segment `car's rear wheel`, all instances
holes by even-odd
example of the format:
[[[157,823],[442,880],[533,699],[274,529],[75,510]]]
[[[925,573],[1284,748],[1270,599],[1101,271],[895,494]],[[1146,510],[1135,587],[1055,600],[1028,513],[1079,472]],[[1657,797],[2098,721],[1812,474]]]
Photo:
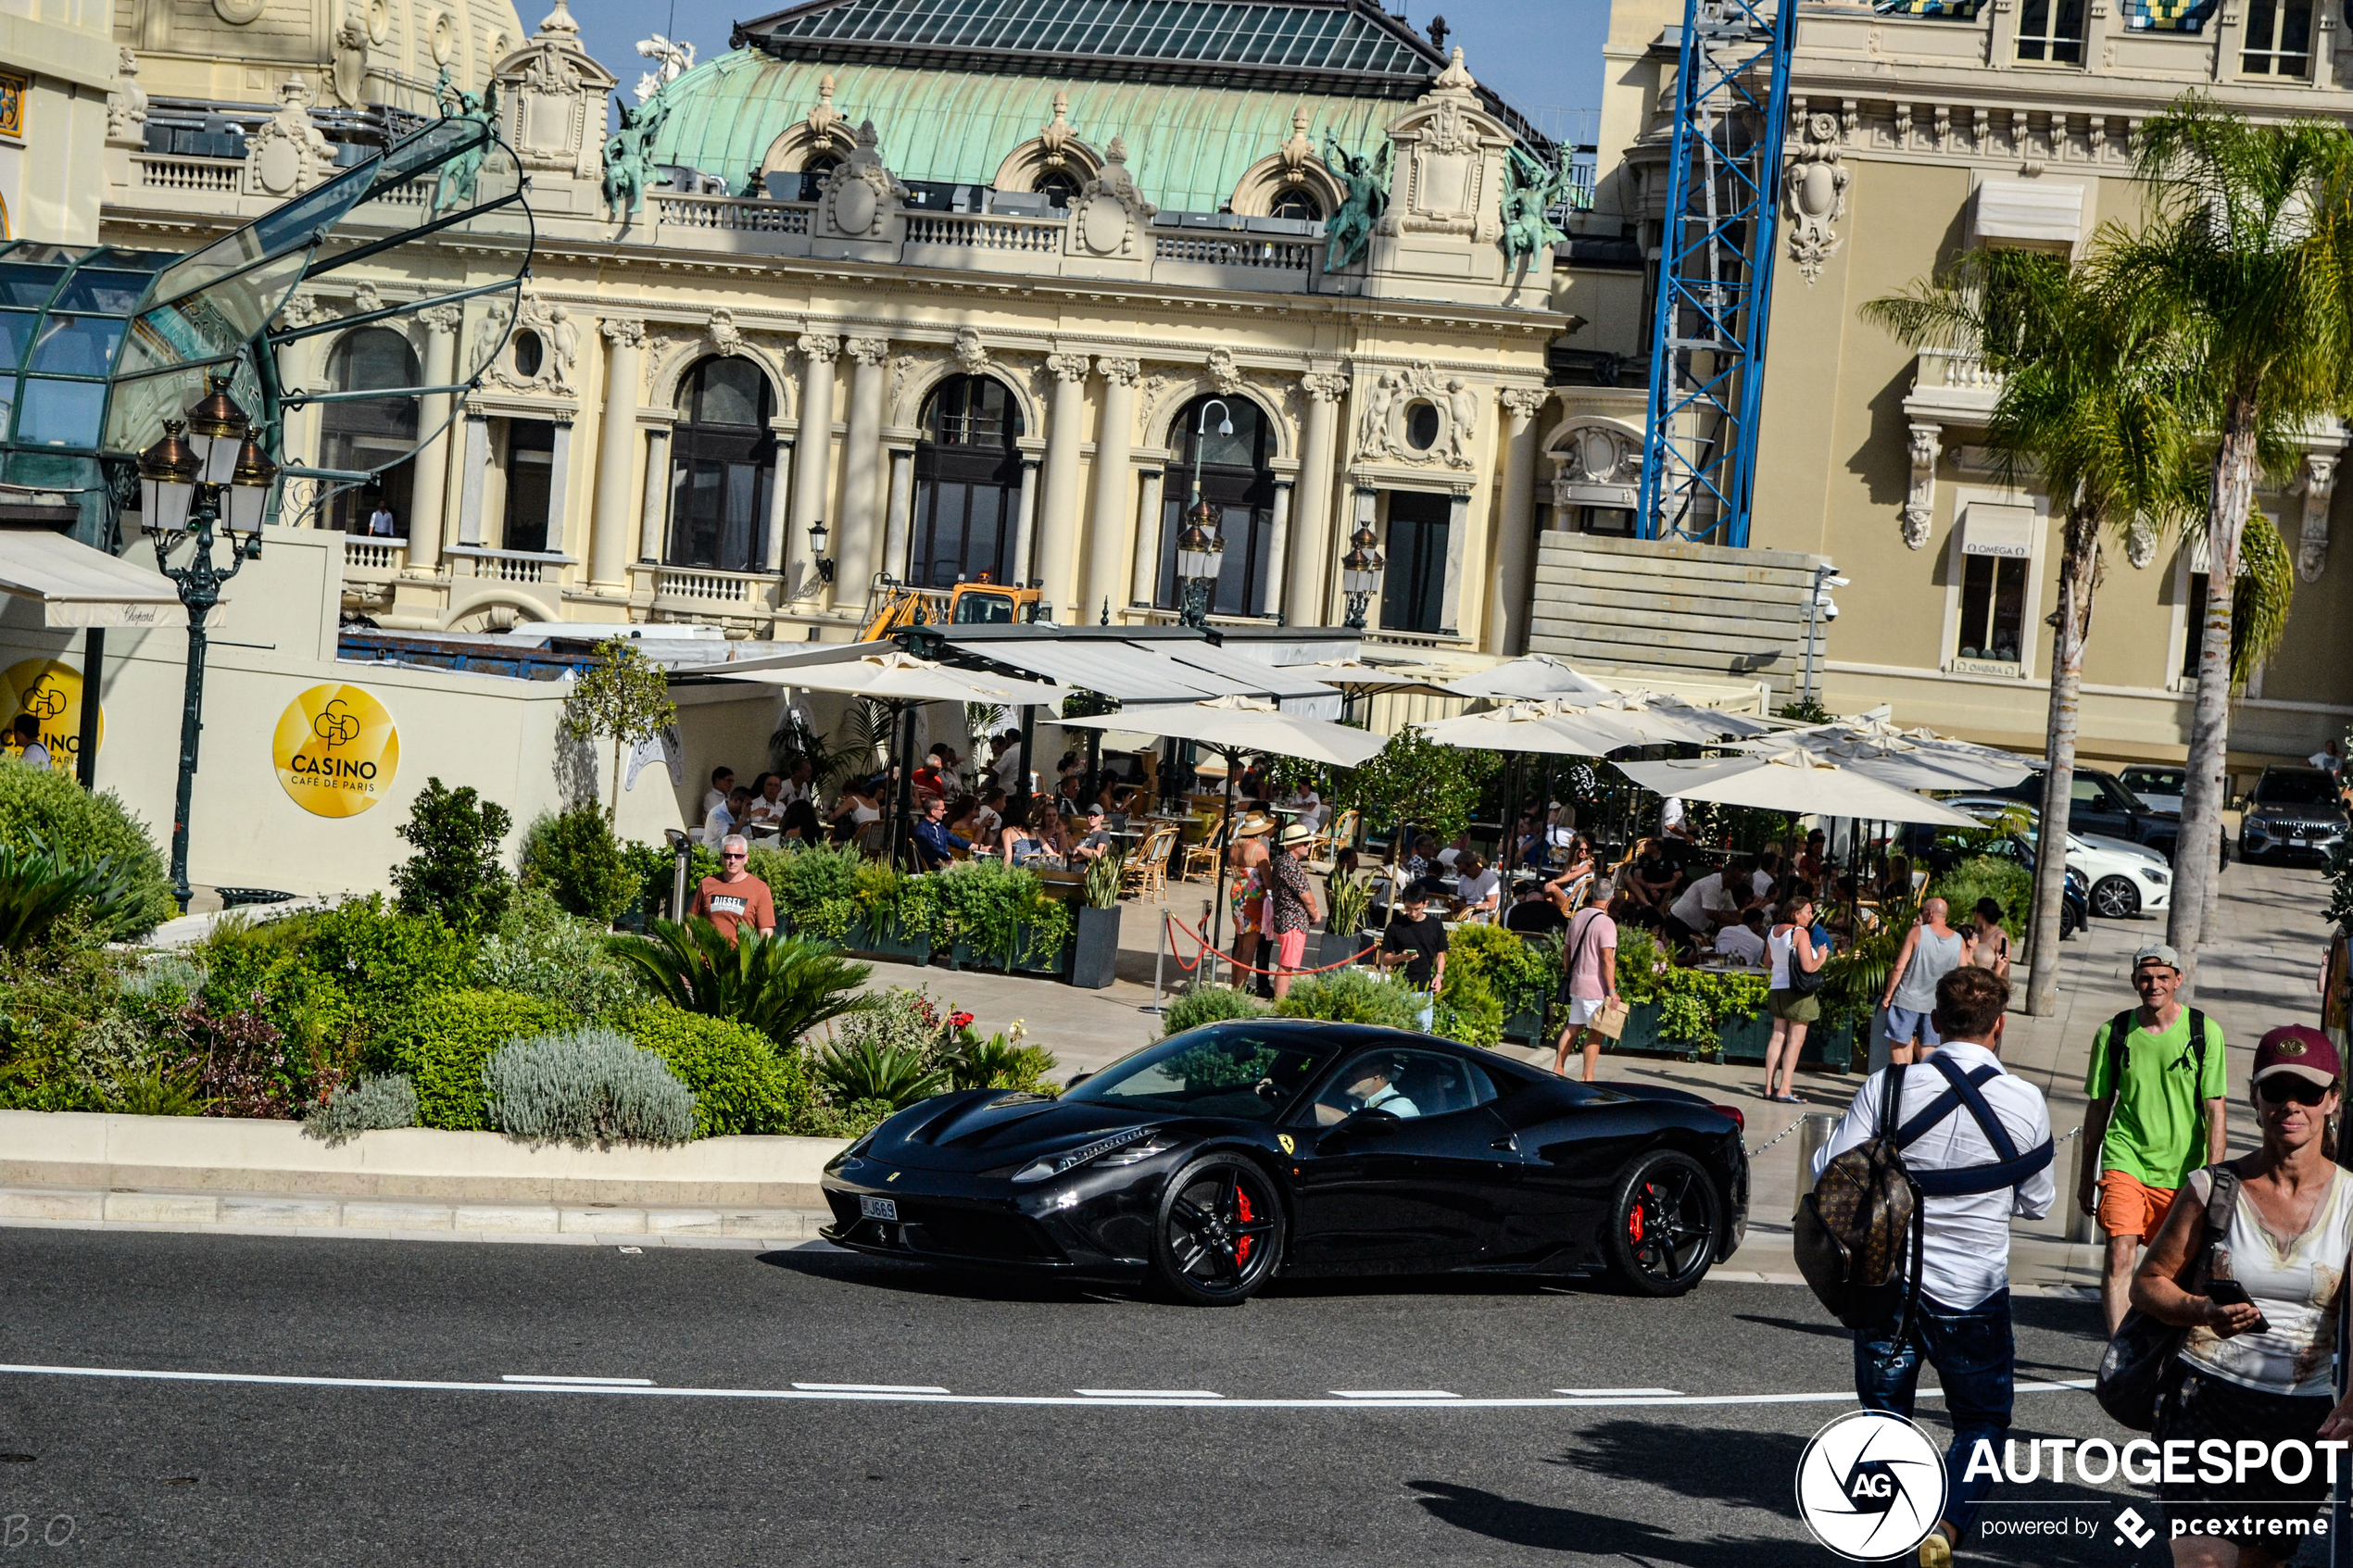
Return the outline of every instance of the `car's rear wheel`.
[[[2137,889],[2129,878],[2118,873],[2103,878],[2091,888],[2090,900],[2094,909],[2103,919],[2128,919],[2139,914],[2142,901]]]
[[[1718,1224],[1718,1198],[1713,1179],[1697,1160],[1678,1151],[1657,1150],[1635,1162],[1618,1181],[1607,1248],[1613,1271],[1625,1286],[1641,1295],[1664,1298],[1682,1294],[1702,1280],[1709,1268]]]
[[[2062,899],[2060,913],[2060,938],[2063,942],[2071,938],[2077,930],[2073,908]]]
[[[1188,1165],[1168,1185],[1162,1198],[1154,1238],[1153,1272],[1161,1286],[1182,1302],[1203,1306],[1235,1305],[1250,1298],[1271,1276],[1282,1254],[1286,1232],[1283,1210],[1271,1178],[1256,1162],[1237,1154],[1210,1154]]]

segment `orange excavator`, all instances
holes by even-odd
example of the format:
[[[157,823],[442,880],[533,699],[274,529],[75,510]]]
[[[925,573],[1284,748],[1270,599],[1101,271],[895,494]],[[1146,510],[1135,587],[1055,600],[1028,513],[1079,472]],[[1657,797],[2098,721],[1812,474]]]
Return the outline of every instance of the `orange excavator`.
[[[995,583],[985,575],[977,581],[959,582],[949,589],[923,589],[880,575],[870,588],[862,641],[880,640],[913,626],[932,624],[1013,624],[1039,619],[1041,594],[1035,588]]]

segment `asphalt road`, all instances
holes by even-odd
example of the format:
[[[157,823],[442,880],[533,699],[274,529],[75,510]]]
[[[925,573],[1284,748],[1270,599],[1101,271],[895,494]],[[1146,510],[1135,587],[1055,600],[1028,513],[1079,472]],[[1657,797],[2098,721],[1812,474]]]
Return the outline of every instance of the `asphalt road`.
[[[1800,1287],[1720,1284],[1661,1303],[1587,1288],[1469,1281],[1281,1287],[1240,1310],[1192,1311],[1126,1295],[963,1275],[815,1248],[776,1252],[448,1244],[0,1229],[0,1363],[204,1374],[177,1380],[0,1371],[0,1562],[170,1564],[769,1563],[874,1568],[920,1564],[1496,1564],[1592,1560],[1724,1568],[1831,1562],[1796,1518],[1792,1479],[1806,1437],[1851,1404],[1848,1339]],[[1983,1562],[2118,1564],[2158,1560],[2112,1543],[2107,1524],[2131,1496],[2043,1485],[2005,1490],[2007,1517],[2082,1515],[2095,1537],[2005,1545]],[[2091,1304],[2027,1298],[2017,1303],[2022,1380],[2086,1377],[2099,1348]],[[2021,1394],[2018,1436],[2122,1436],[2081,1392]],[[1673,1389],[1680,1399],[1816,1393],[1811,1402],[1573,1404],[1555,1390]],[[548,1377],[646,1379],[608,1388],[509,1382]],[[1224,1397],[1154,1404],[1080,1389]],[[941,1388],[945,1395],[801,1388],[795,1384]]]

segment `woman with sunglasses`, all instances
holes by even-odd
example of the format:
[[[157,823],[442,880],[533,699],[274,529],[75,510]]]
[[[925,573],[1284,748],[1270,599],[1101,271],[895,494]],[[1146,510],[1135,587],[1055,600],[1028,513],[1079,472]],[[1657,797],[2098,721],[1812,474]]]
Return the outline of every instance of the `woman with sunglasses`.
[[[2178,1381],[2160,1398],[2152,1436],[2158,1442],[2261,1444],[2353,1436],[2353,1398],[2331,1411],[2335,1300],[2353,1243],[2353,1177],[2334,1163],[2326,1135],[2340,1104],[2341,1065],[2335,1046],[2317,1029],[2286,1025],[2265,1034],[2256,1052],[2250,1088],[2263,1142],[2254,1154],[2189,1173],[2133,1279],[2131,1302],[2149,1317],[2190,1330],[2172,1370]],[[2326,1466],[2309,1449],[2313,1464],[2299,1481],[2283,1481],[2271,1466],[2217,1483],[2193,1478],[2162,1486],[2175,1568],[2270,1568],[2291,1558],[2300,1538],[2288,1520],[2310,1521],[2327,1499]],[[2227,1234],[2197,1266],[2216,1172],[2235,1172],[2238,1188]]]

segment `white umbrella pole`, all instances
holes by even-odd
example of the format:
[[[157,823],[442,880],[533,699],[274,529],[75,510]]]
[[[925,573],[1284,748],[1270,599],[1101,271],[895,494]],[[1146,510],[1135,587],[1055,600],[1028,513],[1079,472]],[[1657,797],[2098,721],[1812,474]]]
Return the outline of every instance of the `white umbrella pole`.
[[[1212,948],[1222,948],[1222,916],[1227,871],[1234,850],[1232,833],[1234,776],[1239,765],[1239,753],[1221,749],[1227,762],[1225,787],[1224,827],[1221,836],[1218,875],[1213,907]]]
[[[895,793],[892,824],[887,837],[886,863],[897,867],[903,844],[912,839],[912,754],[916,704],[911,702],[895,706],[894,714],[899,764]]]

